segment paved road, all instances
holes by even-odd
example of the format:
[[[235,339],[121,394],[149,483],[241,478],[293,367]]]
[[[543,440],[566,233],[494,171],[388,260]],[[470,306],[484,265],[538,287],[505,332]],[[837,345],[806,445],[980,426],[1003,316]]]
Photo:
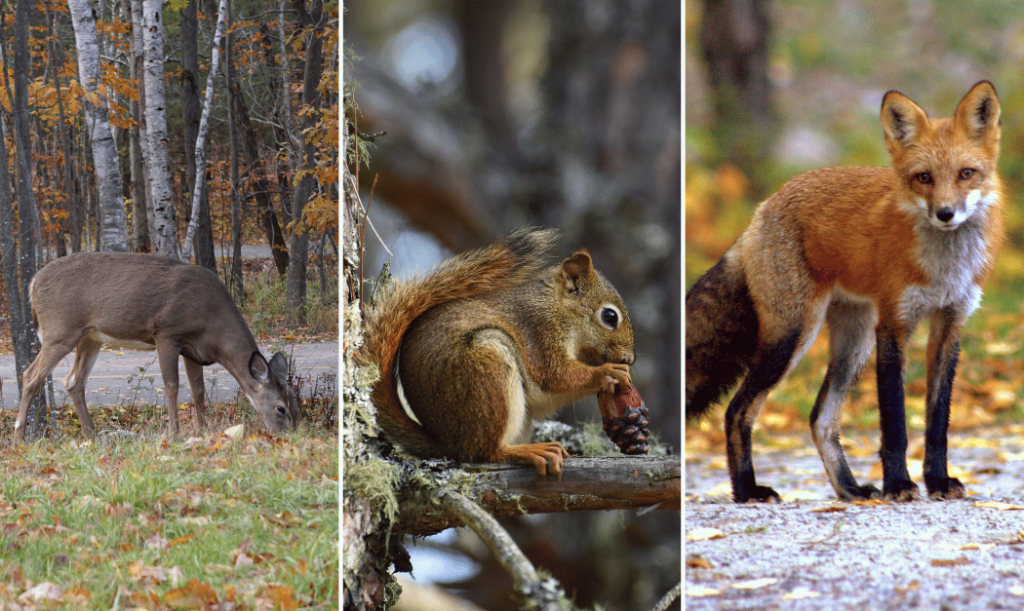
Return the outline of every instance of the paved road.
[[[138,402],[162,404],[165,400],[163,384],[155,351],[116,350],[103,347],[87,383],[86,396],[88,405],[114,405]],[[293,369],[298,375],[316,377],[324,373],[336,374],[338,370],[338,344],[333,342],[286,345],[283,350],[293,361]],[[238,386],[233,377],[219,364],[204,368],[207,398],[210,403],[234,399]],[[5,409],[18,409],[18,388],[13,355],[0,355],[0,404]],[[59,404],[72,402],[65,391],[63,383],[75,358],[72,352],[61,361],[53,371],[55,400]],[[191,401],[191,393],[179,359],[179,403]],[[273,351],[267,346],[261,346],[261,351],[269,358]],[[334,381],[337,393],[337,377]]]

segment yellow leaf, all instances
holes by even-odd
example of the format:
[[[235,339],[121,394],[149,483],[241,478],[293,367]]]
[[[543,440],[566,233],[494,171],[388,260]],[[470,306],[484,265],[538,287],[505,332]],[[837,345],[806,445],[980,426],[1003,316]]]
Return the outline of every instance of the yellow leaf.
[[[725,533],[715,528],[697,528],[690,531],[687,535],[687,540],[692,541],[699,541],[720,539],[726,537]]]
[[[734,589],[745,590],[751,590],[763,588],[776,583],[779,579],[769,578],[761,578],[763,579],[758,579],[742,582],[732,584],[730,587]]]
[[[974,506],[982,508],[990,508],[1002,511],[1015,510],[1024,510],[1024,506],[999,502],[997,501],[983,501],[974,503]]]

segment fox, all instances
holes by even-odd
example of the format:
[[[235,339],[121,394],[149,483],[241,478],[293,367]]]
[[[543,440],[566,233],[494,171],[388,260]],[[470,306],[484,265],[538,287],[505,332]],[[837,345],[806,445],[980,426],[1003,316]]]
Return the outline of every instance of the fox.
[[[751,429],[770,392],[794,368],[824,326],[828,326],[829,363],[810,416],[811,435],[837,497],[843,500],[882,498],[903,503],[921,498],[906,465],[907,433],[904,397],[904,370],[908,340],[919,321],[928,320],[924,482],[930,499],[964,498],[964,484],[948,475],[947,448],[951,393],[960,351],[959,334],[969,315],[979,307],[983,286],[1003,240],[1002,187],[997,171],[1001,129],[1000,106],[994,85],[980,80],[960,101],[951,118],[932,119],[920,106],[896,90],[883,96],[880,115],[891,167],[839,167],[813,170],[796,176],[758,206],[750,224],[719,261],[697,280],[685,297],[685,376],[687,420],[700,419],[739,382],[725,412],[726,448],[734,502],[780,502],[777,491],[756,483],[751,454]],[[874,350],[876,354],[877,383],[883,487],[857,484],[840,445],[841,407]]]

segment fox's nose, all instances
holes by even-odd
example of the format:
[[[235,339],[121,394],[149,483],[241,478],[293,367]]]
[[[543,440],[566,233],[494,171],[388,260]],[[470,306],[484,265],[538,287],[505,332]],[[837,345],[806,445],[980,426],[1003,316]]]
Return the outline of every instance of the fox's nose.
[[[944,223],[952,220],[955,215],[954,210],[950,207],[940,207],[936,212],[936,218]]]

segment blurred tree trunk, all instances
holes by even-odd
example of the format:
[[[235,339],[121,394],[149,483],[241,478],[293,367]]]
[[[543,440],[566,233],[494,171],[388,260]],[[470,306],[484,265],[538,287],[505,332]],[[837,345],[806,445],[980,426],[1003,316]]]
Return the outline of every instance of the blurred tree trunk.
[[[700,37],[712,91],[714,115],[714,140],[719,146],[719,160],[733,163],[750,178],[756,191],[765,189],[760,172],[773,140],[776,120],[770,105],[770,86],[768,76],[768,45],[771,33],[768,0],[704,0],[704,13]]]
[[[184,132],[184,145],[186,192],[190,198],[194,196],[197,172],[196,145],[199,135],[199,128],[201,112],[199,96],[198,28],[197,15],[197,5],[195,0],[189,0],[185,8],[180,10],[181,50],[181,61],[182,69],[180,78]],[[193,207],[198,206],[198,219],[195,231],[195,263],[216,273],[216,263],[207,190],[203,188],[197,201],[190,201]],[[193,246],[185,241],[184,250],[190,251]]]

